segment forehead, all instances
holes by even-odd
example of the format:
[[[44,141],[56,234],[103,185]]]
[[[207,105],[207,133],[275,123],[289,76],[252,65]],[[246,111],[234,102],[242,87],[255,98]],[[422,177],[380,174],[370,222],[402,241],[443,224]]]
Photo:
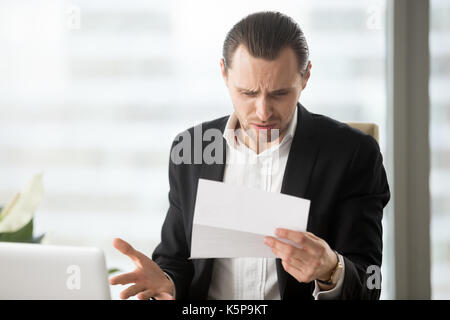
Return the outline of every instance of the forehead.
[[[232,65],[229,70],[229,74],[235,84],[241,87],[249,87],[261,86],[273,88],[282,86],[283,87],[293,86],[300,78],[297,60],[293,49],[289,47],[282,49],[274,60],[268,60],[261,58],[256,58],[249,53],[245,46],[241,45],[236,49],[232,59]]]

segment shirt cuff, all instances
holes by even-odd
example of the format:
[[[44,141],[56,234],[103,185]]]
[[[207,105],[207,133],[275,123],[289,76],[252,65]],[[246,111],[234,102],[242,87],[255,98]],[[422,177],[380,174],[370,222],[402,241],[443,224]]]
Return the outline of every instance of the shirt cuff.
[[[175,300],[176,298],[176,288],[174,282],[170,276],[165,272],[164,273],[169,280],[170,280],[173,285],[174,291],[173,296]]]
[[[313,292],[313,297],[314,295],[315,300],[332,300],[336,299],[340,296],[344,279],[345,273],[345,264],[342,255],[338,254],[339,260],[339,261],[342,266],[341,272],[337,275],[337,281],[336,286],[332,289],[324,291],[321,291],[317,281],[315,279],[315,288]]]

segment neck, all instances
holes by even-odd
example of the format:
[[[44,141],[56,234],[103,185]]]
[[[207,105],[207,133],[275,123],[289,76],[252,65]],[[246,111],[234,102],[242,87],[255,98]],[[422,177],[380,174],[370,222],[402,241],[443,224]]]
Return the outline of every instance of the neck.
[[[244,130],[238,130],[237,136],[239,140],[245,144],[247,148],[252,149],[257,155],[268,149],[280,143],[285,135],[286,132],[281,132],[279,137],[272,140],[267,138],[267,135],[259,135],[261,134],[250,135]],[[240,129],[240,126],[238,122],[236,129]]]

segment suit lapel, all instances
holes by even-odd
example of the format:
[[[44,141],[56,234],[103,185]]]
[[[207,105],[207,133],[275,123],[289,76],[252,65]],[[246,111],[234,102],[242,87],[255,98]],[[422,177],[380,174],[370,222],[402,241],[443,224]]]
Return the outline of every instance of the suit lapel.
[[[222,137],[222,143],[223,157],[221,163],[205,164],[204,162],[202,165],[200,176],[200,178],[217,181],[223,181],[224,173],[226,158],[226,142],[225,138]],[[228,118],[226,118],[219,129],[220,129],[222,133],[222,135],[225,129],[226,122]],[[202,150],[204,150],[205,146],[204,145]]]
[[[312,116],[304,107],[299,104],[299,108],[296,131],[293,139],[286,166],[283,178],[281,193],[299,197],[305,197],[309,181],[316,158],[318,147],[315,135]]]
[[[282,184],[281,193],[304,198],[308,198],[307,191],[313,167],[316,159],[318,148],[318,143],[311,114],[298,102],[298,112],[297,127],[294,136],[286,165]],[[281,298],[283,299],[286,289],[287,274],[282,266],[280,258],[276,260],[278,280]],[[308,224],[307,229],[310,230],[310,225],[311,219],[308,219]]]
[[[199,178],[210,180],[219,181],[223,181],[226,158],[226,141],[223,137],[222,143],[223,157],[221,163],[217,163],[209,164],[202,163],[201,170]],[[200,291],[200,299],[207,299],[208,292],[212,274],[212,270],[214,259],[198,259],[196,262],[201,273],[202,280],[201,282],[203,285]],[[224,132],[226,123],[228,118],[226,118],[224,122],[219,129]],[[202,151],[205,147],[204,145]]]

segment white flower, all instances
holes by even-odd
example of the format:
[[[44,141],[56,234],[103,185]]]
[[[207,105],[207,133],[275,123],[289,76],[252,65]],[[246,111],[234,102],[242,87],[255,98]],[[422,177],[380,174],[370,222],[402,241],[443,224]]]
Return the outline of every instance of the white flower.
[[[42,180],[43,172],[35,175],[29,183],[25,187],[22,192],[16,195],[9,205],[4,208],[0,214],[0,233],[9,232],[14,232],[20,229],[28,223],[32,218],[43,197],[44,192]]]

